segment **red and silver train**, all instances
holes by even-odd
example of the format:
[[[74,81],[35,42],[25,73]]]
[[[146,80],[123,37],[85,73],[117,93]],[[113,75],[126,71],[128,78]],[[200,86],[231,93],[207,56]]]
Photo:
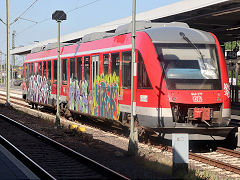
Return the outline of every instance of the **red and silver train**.
[[[190,28],[185,23],[172,23],[156,24],[147,22],[146,24],[137,22],[136,45],[137,79],[136,96],[136,117],[140,126],[150,128],[167,138],[169,133],[178,132],[191,134],[189,139],[224,139],[232,128],[227,127],[230,120],[230,89],[227,69],[223,53],[216,37],[210,33]],[[131,56],[132,42],[128,24],[117,28],[115,34],[101,33],[94,33],[84,36],[81,42],[61,47],[60,76],[60,97],[61,107],[65,107],[72,111],[104,118],[123,121],[128,118],[131,108]],[[56,106],[57,60],[57,48],[47,46],[27,55],[24,65],[23,97],[32,104],[49,105]]]

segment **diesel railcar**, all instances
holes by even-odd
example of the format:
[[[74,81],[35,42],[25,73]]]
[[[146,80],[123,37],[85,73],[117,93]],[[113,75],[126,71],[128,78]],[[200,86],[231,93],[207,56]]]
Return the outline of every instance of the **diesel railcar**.
[[[231,128],[227,127],[230,120],[230,89],[225,59],[218,41],[214,34],[191,28],[185,23],[164,23],[160,24],[137,22],[136,43],[137,80],[136,101],[136,118],[140,126],[151,128],[161,136],[169,138],[168,134],[174,132],[190,134],[190,139],[225,139]],[[128,119],[131,102],[131,40],[130,23],[116,29],[115,33],[94,33],[84,36],[79,43],[65,45],[61,45],[60,76],[60,98],[61,106],[73,111],[93,116],[122,121]],[[36,49],[27,55],[24,65],[24,81],[22,86],[23,96],[29,103],[56,106],[57,58],[57,48],[52,45]]]

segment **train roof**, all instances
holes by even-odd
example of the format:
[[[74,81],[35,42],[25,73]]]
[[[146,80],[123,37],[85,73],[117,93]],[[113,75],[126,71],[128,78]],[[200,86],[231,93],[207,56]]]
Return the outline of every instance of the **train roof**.
[[[164,27],[152,28],[145,30],[144,30],[149,36],[152,39],[153,43],[186,43],[186,40],[179,34],[183,33],[192,43],[197,44],[214,44],[216,43],[214,37],[209,33],[204,31],[193,29],[193,28],[177,26],[167,26],[169,27]]]

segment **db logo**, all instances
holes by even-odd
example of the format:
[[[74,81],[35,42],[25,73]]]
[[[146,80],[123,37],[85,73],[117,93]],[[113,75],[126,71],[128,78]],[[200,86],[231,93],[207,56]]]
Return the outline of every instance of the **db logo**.
[[[192,99],[193,97],[193,102],[202,102],[202,96],[193,96]]]

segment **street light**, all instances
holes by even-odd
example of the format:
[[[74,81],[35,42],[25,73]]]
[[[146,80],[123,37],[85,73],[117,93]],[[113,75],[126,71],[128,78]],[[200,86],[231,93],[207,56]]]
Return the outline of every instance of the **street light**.
[[[59,92],[60,92],[59,88],[60,86],[59,75],[60,69],[59,71],[60,63],[60,25],[61,21],[66,20],[66,13],[65,15],[64,11],[59,10],[55,11],[52,15],[52,19],[57,21],[58,25],[58,54],[57,71],[57,99],[56,97],[57,101],[57,108],[56,117],[56,121],[55,123],[57,127],[60,127],[60,122],[59,105]]]

